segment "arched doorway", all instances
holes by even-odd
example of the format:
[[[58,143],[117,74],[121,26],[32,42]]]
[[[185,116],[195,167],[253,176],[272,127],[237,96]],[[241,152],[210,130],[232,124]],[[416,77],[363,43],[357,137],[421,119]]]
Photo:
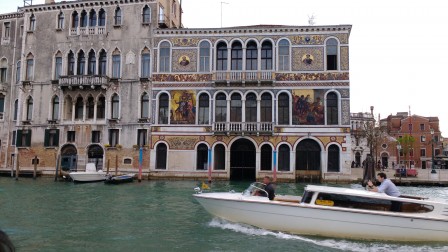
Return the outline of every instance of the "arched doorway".
[[[355,155],[355,167],[357,168],[361,166],[361,154],[358,152],[356,152]]]
[[[318,143],[311,139],[305,139],[298,144],[296,150],[296,170],[300,170],[321,171],[321,149]]]
[[[382,167],[387,168],[388,168],[388,161],[389,157],[387,153],[382,153],[381,156],[381,161]]]
[[[77,150],[75,146],[70,144],[69,145],[65,145],[61,150],[61,169],[64,171],[76,171],[77,169]]]
[[[250,141],[246,139],[239,139],[233,143],[231,147],[230,162],[230,180],[247,180],[254,181],[256,176],[256,153],[254,144]]]
[[[98,145],[90,145],[87,152],[88,154],[88,163],[94,163],[95,165],[97,170],[102,170],[103,168],[103,164],[104,152],[102,147]]]
[[[340,170],[340,155],[339,148],[337,145],[333,144],[329,146],[328,150],[328,154],[327,171],[330,172],[339,172]]]

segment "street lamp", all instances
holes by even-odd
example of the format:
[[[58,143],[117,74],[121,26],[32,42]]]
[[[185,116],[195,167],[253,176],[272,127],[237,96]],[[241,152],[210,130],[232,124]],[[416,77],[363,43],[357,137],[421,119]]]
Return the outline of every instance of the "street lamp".
[[[400,143],[397,143],[397,153],[398,151],[397,156],[397,163],[399,169],[400,167],[400,159],[399,161],[400,155],[401,147]]]
[[[437,173],[435,169],[434,162],[434,140],[435,142],[434,137],[434,129],[432,128],[431,127],[430,132],[432,137],[431,141],[432,147],[432,167],[431,174],[435,174]]]

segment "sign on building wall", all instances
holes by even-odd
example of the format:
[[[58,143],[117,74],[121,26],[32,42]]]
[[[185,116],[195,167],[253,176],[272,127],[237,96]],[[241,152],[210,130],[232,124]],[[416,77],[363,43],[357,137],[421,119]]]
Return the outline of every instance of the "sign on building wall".
[[[306,90],[300,89],[302,90],[293,90],[293,124],[298,125],[324,125],[324,103],[323,105],[324,97],[324,90],[314,90],[310,89]]]
[[[170,120],[172,124],[195,124],[196,100],[196,95],[194,91],[188,90],[172,90],[171,93],[171,109],[170,114],[171,120]]]

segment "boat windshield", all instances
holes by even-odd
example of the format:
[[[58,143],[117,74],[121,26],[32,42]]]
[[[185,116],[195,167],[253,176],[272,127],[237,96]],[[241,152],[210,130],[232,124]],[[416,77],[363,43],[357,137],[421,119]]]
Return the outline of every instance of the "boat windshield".
[[[266,193],[265,195],[268,195],[266,191],[264,190],[265,184],[260,182],[253,182],[255,183],[251,183],[249,187],[245,190],[243,191],[243,195],[246,196],[256,195],[257,191],[262,191]]]

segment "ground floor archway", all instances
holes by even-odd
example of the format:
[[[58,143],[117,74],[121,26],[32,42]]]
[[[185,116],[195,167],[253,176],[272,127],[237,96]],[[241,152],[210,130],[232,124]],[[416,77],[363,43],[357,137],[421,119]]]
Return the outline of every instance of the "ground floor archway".
[[[298,143],[296,150],[296,170],[320,171],[321,171],[321,148],[318,143],[314,140],[310,139],[306,139]]]
[[[233,143],[231,147],[230,160],[230,180],[247,180],[254,181],[256,178],[256,152],[255,145],[250,141],[246,139],[239,139]]]
[[[97,170],[103,170],[104,151],[102,147],[99,145],[94,144],[89,146],[87,151],[88,157],[88,163],[94,163],[96,167]]]
[[[70,144],[63,146],[61,150],[61,169],[64,171],[76,171],[77,169],[77,150],[75,146],[71,144]]]

